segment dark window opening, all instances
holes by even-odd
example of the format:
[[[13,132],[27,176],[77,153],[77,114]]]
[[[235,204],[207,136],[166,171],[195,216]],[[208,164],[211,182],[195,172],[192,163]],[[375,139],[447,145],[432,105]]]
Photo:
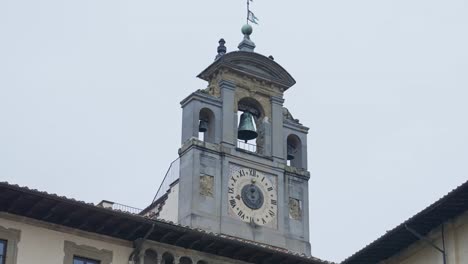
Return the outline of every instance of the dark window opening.
[[[305,157],[303,154],[302,143],[300,139],[297,135],[292,134],[287,137],[286,150],[287,148],[287,165],[301,169],[306,168],[305,164],[303,163],[307,161],[304,161]]]
[[[5,264],[6,262],[6,253],[7,241],[3,240],[0,240],[0,264]]]
[[[100,261],[76,256],[74,256],[73,260],[73,264],[100,264]]]
[[[180,257],[179,263],[182,264],[191,264],[193,263],[191,259],[187,257],[182,257],[181,259]]]
[[[215,118],[214,114],[211,110],[207,108],[204,108],[200,110],[199,117],[199,129],[198,138],[199,140],[211,143],[215,143]]]
[[[175,263],[175,259],[174,258],[172,254],[171,256],[171,254],[167,252],[162,255],[162,264],[173,264]]]

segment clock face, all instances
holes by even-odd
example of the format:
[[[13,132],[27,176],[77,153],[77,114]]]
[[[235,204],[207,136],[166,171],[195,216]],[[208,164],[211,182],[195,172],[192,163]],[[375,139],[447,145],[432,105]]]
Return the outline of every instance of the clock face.
[[[235,168],[231,173],[228,184],[228,200],[231,214],[245,222],[252,223],[259,225],[267,225],[277,218],[277,198],[276,187],[269,178],[268,176],[254,169],[244,168]]]

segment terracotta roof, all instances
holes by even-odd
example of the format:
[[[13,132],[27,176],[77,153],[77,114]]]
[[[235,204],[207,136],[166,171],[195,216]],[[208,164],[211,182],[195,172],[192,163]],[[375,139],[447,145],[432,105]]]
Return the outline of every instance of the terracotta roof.
[[[58,195],[18,186],[4,182],[0,182],[0,211],[56,224],[126,240],[133,241],[144,236],[154,225],[154,230],[147,239],[164,243],[239,260],[261,264],[265,263],[318,264],[333,263],[296,253],[280,248],[247,240],[209,232],[199,229],[195,229],[170,222],[152,219],[139,215],[96,206],[92,204]]]
[[[390,257],[398,253],[419,240],[415,235],[408,231],[406,226],[424,236],[447,221],[460,215],[468,210],[468,181],[467,181],[431,205],[388,232],[342,262],[341,264],[368,264],[377,263]]]

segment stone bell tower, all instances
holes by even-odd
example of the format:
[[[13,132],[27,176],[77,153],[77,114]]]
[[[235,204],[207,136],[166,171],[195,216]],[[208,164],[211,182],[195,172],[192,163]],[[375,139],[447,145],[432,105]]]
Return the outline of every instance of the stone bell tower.
[[[193,92],[180,103],[183,109],[182,130],[182,146],[179,151],[180,161],[180,172],[178,186],[177,220],[179,224],[279,247],[293,251],[310,255],[309,232],[307,152],[307,138],[308,128],[299,123],[283,105],[285,92],[296,83],[292,76],[273,59],[254,52],[255,44],[250,38],[252,27],[248,24],[241,29],[245,39],[238,46],[239,50],[227,53],[224,39],[220,40],[217,55],[214,62],[197,76],[208,82],[208,88]]]

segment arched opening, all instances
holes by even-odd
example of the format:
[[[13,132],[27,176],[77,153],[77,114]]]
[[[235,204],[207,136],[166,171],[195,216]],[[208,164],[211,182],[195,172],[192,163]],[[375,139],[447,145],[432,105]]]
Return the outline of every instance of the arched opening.
[[[154,250],[149,249],[145,251],[144,260],[144,264],[158,264],[157,259],[158,255],[157,254]]]
[[[292,134],[287,137],[287,164],[290,166],[298,168],[303,168],[303,162],[302,164],[303,159],[302,150],[302,143],[300,139],[297,135]]]
[[[200,110],[199,117],[199,140],[211,143],[215,143],[215,118],[214,114],[211,110],[207,108],[204,108]]]
[[[167,252],[165,252],[162,256],[162,260],[161,264],[174,264],[174,259],[173,255]]]
[[[264,116],[264,112],[263,108],[260,103],[256,100],[250,97],[245,97],[238,101],[237,109],[238,127],[238,147],[251,152],[255,152],[259,154],[264,154],[265,134],[265,128],[263,122]]]
[[[181,257],[180,260],[180,264],[191,264],[193,263],[191,259],[187,257]]]

